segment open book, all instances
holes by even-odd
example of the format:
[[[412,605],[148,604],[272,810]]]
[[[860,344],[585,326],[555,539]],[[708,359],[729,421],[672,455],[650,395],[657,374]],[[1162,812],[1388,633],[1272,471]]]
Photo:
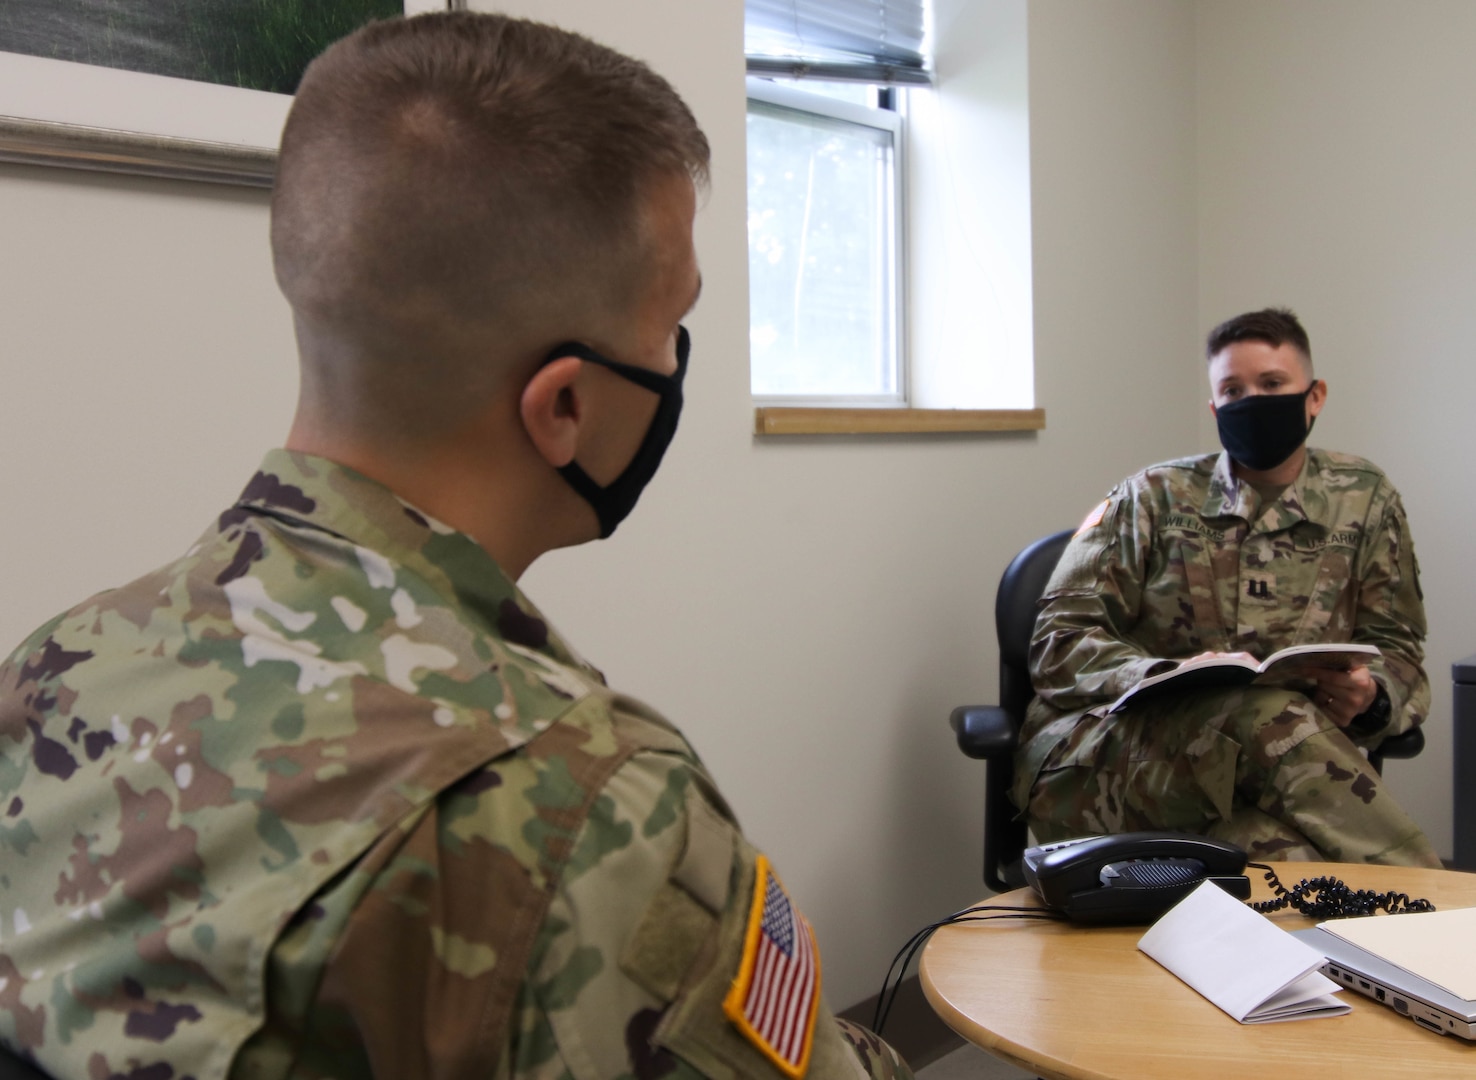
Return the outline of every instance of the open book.
[[[1258,663],[1252,656],[1223,655],[1185,660],[1170,670],[1144,678],[1118,698],[1108,712],[1119,712],[1131,701],[1140,701],[1166,694],[1209,688],[1229,688],[1251,684],[1282,686],[1297,689],[1312,689],[1318,669],[1346,670],[1381,654],[1377,646],[1351,643],[1292,645]]]

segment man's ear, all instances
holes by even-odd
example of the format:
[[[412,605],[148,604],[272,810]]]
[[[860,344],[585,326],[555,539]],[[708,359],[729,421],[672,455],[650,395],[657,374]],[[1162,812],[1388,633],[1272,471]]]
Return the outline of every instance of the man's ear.
[[[583,411],[576,383],[584,362],[576,357],[569,356],[560,358],[540,368],[526,384],[519,402],[520,417],[531,441],[541,456],[554,468],[561,468],[573,461],[578,445]]]
[[[1326,403],[1328,390],[1325,380],[1316,379],[1308,396],[1308,406],[1309,418],[1315,418],[1322,410]]]
[[[1217,417],[1217,410],[1213,398],[1208,400],[1208,404],[1212,417]]]

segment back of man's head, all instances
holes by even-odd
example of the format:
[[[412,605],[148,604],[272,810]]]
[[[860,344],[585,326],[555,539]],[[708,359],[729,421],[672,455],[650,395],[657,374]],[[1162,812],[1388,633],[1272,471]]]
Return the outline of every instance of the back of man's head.
[[[443,410],[471,405],[499,387],[512,364],[618,316],[645,285],[645,213],[653,188],[671,175],[705,181],[709,147],[690,111],[670,85],[644,64],[575,34],[532,22],[487,14],[447,13],[374,23],[330,47],[305,73],[284,132],[272,209],[272,244],[278,282],[294,310],[303,347],[303,397],[331,400],[345,424],[386,428],[410,437],[452,420]]]
[[[1310,372],[1311,366],[1311,353],[1308,335],[1295,313],[1290,308],[1268,308],[1232,317],[1217,326],[1208,334],[1206,345],[1206,359],[1211,360],[1229,346],[1238,342],[1257,341],[1276,347],[1291,345],[1301,354]]]

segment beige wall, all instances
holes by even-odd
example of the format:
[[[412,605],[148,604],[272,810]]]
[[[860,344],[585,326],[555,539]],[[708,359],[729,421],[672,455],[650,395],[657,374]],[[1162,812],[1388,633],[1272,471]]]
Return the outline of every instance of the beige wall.
[[[1270,303],[1291,304],[1308,324],[1319,374],[1329,382],[1330,402],[1317,424],[1315,443],[1363,455],[1379,463],[1402,492],[1417,543],[1430,625],[1426,660],[1435,693],[1426,753],[1414,762],[1389,764],[1389,784],[1447,855],[1451,850],[1451,662],[1476,652],[1476,579],[1469,564],[1476,509],[1465,475],[1476,455],[1471,406],[1476,402],[1476,369],[1471,362],[1476,316],[1471,294],[1476,277],[1476,65],[1476,6],[1462,0],[1300,0],[1203,0],[1198,6],[1200,322],[1207,326],[1229,314]],[[1206,417],[1203,437],[1213,442],[1213,428]]]
[[[275,290],[266,243],[266,194],[225,187],[112,177],[64,170],[0,166],[0,484],[0,637],[7,648],[64,604],[130,578],[181,552],[244,484],[264,448],[281,441],[291,414],[297,380],[288,310]]]
[[[944,721],[953,704],[992,699],[996,676],[990,606],[997,575],[1012,553],[1033,537],[1079,519],[1115,479],[1141,464],[1180,452],[1200,435],[1195,418],[1197,307],[1194,177],[1194,8],[1180,0],[1031,0],[1028,21],[1036,394],[1050,425],[1036,436],[757,441],[747,396],[741,3],[670,4],[655,0],[523,0],[511,6],[580,29],[649,58],[687,95],[714,141],[716,180],[698,226],[706,293],[691,323],[694,341],[688,410],[671,456],[640,510],[612,542],[549,558],[526,577],[528,591],[616,684],[650,700],[689,731],[758,843],[773,856],[822,935],[830,1000],[843,1006],[875,992],[889,956],[916,927],[977,897],[982,770],[958,756]],[[182,549],[242,485],[262,448],[280,441],[289,418],[294,384],[288,316],[270,281],[262,196],[200,187],[0,166],[4,393],[0,396],[1,636],[10,641],[77,596],[139,572]]]

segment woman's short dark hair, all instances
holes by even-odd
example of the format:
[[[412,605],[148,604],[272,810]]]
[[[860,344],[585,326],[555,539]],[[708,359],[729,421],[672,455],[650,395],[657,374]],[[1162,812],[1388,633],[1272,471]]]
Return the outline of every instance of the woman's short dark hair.
[[[1246,341],[1258,341],[1276,347],[1289,343],[1298,350],[1310,365],[1311,359],[1310,345],[1307,333],[1294,312],[1288,308],[1269,308],[1240,315],[1220,323],[1208,335],[1206,347],[1206,359],[1212,359],[1231,344]]]

